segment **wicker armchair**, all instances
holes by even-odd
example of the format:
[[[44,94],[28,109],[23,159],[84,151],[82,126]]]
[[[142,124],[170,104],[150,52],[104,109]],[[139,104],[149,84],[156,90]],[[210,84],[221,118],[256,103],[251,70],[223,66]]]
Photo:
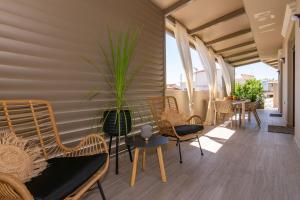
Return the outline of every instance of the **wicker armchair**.
[[[49,166],[42,174],[34,178],[30,181],[24,184],[17,179],[7,174],[0,173],[0,199],[23,199],[27,200],[40,199],[80,199],[82,195],[86,192],[97,182],[103,200],[105,197],[101,185],[99,181],[103,176],[107,170],[109,165],[109,161],[107,147],[106,143],[103,137],[98,134],[92,134],[87,136],[75,147],[67,147],[63,145],[59,136],[55,121],[54,115],[51,107],[48,102],[40,100],[2,100],[0,103],[0,125],[1,129],[7,129],[18,136],[28,139],[31,145],[39,145],[42,149],[41,158],[48,160]],[[54,169],[66,169],[62,172]],[[59,167],[55,168],[58,164],[56,163],[60,163]],[[88,162],[90,166],[86,166]]]
[[[256,102],[246,102],[245,105],[245,112],[248,112],[248,121],[252,120],[251,119],[251,114],[252,112],[254,116],[258,126],[261,127],[261,121],[257,112],[257,109],[259,105],[259,101],[254,101]]]
[[[231,127],[232,127],[234,119],[236,112],[236,111],[233,105],[232,104],[231,100],[218,100],[214,102],[215,106],[215,117],[214,124],[216,125],[218,120],[221,116],[221,115],[225,116],[229,117],[231,123]]]
[[[204,128],[202,124],[202,120],[200,116],[196,115],[189,117],[185,124],[177,126],[173,126],[171,122],[167,120],[161,120],[162,113],[166,110],[171,110],[175,111],[179,113],[177,102],[175,97],[169,96],[160,96],[158,97],[153,97],[149,98],[149,102],[152,114],[155,121],[158,127],[160,134],[168,137],[175,138],[176,144],[179,149],[180,163],[182,163],[181,145],[180,144],[181,142],[186,141],[193,139],[197,139],[199,144],[201,155],[203,155],[203,153],[200,142],[199,137],[203,134],[202,131]]]

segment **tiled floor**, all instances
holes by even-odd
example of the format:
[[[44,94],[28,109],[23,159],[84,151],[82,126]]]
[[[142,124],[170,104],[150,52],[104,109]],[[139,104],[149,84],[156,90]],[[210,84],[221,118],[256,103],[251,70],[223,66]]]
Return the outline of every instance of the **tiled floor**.
[[[168,178],[168,183],[161,183],[157,158],[153,153],[148,156],[146,162],[146,171],[142,172],[139,167],[136,185],[130,188],[129,184],[131,173],[131,165],[127,154],[123,154],[120,159],[120,175],[114,175],[114,162],[112,162],[108,173],[102,181],[104,190],[108,199],[133,200],[137,199],[142,200],[165,200],[169,199],[176,200],[284,200],[288,199],[295,200],[300,200],[300,153],[298,148],[295,143],[292,135],[267,132],[267,124],[270,111],[260,111],[259,114],[263,122],[261,130],[256,126],[254,117],[249,125],[249,122],[245,129],[232,129],[220,126],[216,127],[207,128],[205,136],[201,137],[201,143],[205,154],[202,158],[196,141],[187,142],[182,145],[183,155],[183,164],[179,163],[178,150],[173,142],[164,147],[164,156],[166,171]],[[99,192],[96,188],[85,195],[85,200],[92,200],[101,199]]]

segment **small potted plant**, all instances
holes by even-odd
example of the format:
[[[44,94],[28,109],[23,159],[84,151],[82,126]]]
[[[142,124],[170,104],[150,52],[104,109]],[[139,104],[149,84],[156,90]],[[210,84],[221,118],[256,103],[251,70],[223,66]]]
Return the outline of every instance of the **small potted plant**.
[[[115,97],[115,103],[114,108],[104,111],[102,120],[103,124],[102,128],[104,132],[108,134],[110,137],[115,136],[117,137],[116,144],[116,154],[118,154],[118,146],[119,140],[121,135],[127,135],[131,130],[132,126],[132,122],[130,110],[126,106],[126,102],[125,98],[126,92],[129,88],[132,82],[142,67],[141,65],[132,66],[131,62],[140,34],[140,29],[135,29],[133,30],[128,30],[125,32],[120,32],[117,34],[113,35],[109,29],[108,32],[108,36],[109,46],[108,50],[104,49],[104,45],[99,45],[101,57],[104,59],[106,64],[104,68],[100,65],[94,64],[96,63],[90,60],[91,59],[84,58],[88,63],[95,67],[100,74],[104,79],[109,86],[112,92]],[[97,96],[101,92],[98,90],[91,92],[91,99]],[[109,74],[109,76],[104,76],[105,72]],[[118,171],[116,168],[116,174]]]

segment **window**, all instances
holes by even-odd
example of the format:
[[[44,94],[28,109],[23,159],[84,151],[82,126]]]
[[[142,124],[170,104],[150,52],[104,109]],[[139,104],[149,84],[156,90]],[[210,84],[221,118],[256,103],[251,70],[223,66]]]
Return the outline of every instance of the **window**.
[[[183,67],[179,52],[177,47],[176,40],[175,38],[168,33],[166,33],[166,76],[167,88],[170,89],[175,89],[186,90],[186,81]],[[194,89],[197,90],[208,90],[208,85],[205,71],[199,58],[198,54],[196,50],[190,47],[193,68],[194,74]]]

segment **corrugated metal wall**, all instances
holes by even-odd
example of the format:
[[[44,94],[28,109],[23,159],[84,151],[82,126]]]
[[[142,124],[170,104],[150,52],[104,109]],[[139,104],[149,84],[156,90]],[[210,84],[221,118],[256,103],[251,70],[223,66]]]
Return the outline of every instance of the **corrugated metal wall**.
[[[132,108],[147,116],[150,112],[144,98],[155,95],[162,95],[164,91],[164,37],[165,33],[164,22],[164,17],[161,11],[155,7],[147,0],[1,0],[0,5],[0,99],[43,99],[48,100],[52,103],[60,132],[64,143],[73,143],[90,132],[95,130],[95,117],[100,110],[104,110],[113,105],[114,99],[105,81],[97,74],[96,70],[83,60],[82,56],[88,57],[104,67],[104,60],[97,53],[97,41],[107,46],[107,26],[114,32],[124,31],[131,27],[142,27],[142,34],[135,55],[133,63],[144,63],[145,66],[133,84],[127,95],[128,101]],[[96,87],[101,88],[101,94],[92,101],[87,100],[88,91]],[[138,117],[134,126],[139,126],[142,122]]]

